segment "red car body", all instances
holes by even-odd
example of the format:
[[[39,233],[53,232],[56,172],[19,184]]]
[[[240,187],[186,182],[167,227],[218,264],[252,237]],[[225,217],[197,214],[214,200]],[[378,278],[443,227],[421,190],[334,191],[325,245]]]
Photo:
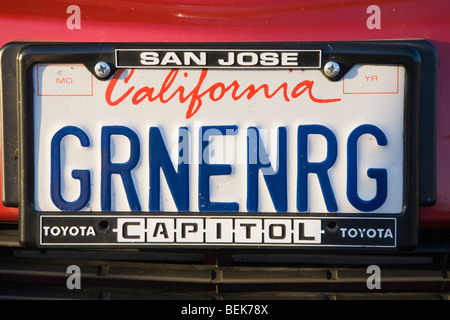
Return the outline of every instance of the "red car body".
[[[122,42],[165,43],[186,42],[207,43],[296,42],[318,41],[323,43],[380,40],[425,40],[435,47],[438,61],[436,97],[437,106],[436,129],[436,164],[433,156],[427,159],[436,175],[432,188],[433,199],[420,208],[420,241],[418,249],[402,252],[363,248],[329,251],[299,250],[294,246],[291,251],[262,251],[255,245],[252,250],[195,248],[177,251],[134,247],[130,250],[92,249],[86,246],[82,249],[30,250],[19,239],[24,225],[34,225],[18,221],[25,216],[15,207],[5,207],[0,200],[0,298],[77,299],[158,299],[156,307],[167,316],[171,312],[178,314],[192,313],[191,304],[168,304],[167,308],[159,303],[161,299],[184,299],[235,300],[256,299],[274,300],[315,299],[441,299],[449,300],[450,192],[450,0],[322,0],[318,1],[302,0],[126,0],[18,0],[12,1],[0,0],[0,48],[12,42],[118,43]],[[284,307],[269,310],[271,314],[300,312],[296,301],[292,310]],[[76,272],[82,281],[83,290],[73,290]],[[246,310],[236,304],[233,310],[245,315]],[[260,313],[268,306],[265,302],[255,309]],[[0,81],[0,101],[5,76]],[[416,236],[405,227],[405,234]],[[386,309],[379,308],[385,317]],[[9,65],[14,65],[15,55]],[[8,172],[0,172],[7,177]]]
[[[437,142],[437,193],[436,202],[433,206],[420,208],[420,222],[422,228],[450,228],[450,167],[447,162],[450,157],[450,90],[446,89],[450,81],[450,21],[448,17],[450,2],[445,0],[427,1],[394,0],[362,1],[337,0],[311,1],[288,0],[284,1],[246,0],[219,1],[211,0],[199,0],[189,1],[173,0],[94,1],[81,0],[75,1],[54,0],[42,1],[20,0],[0,3],[0,47],[11,41],[104,42],[236,42],[329,41],[425,39],[434,45],[438,53]],[[0,206],[0,221],[18,221],[18,209]],[[69,27],[74,12],[70,10],[69,5],[78,5],[80,13],[77,27]],[[371,11],[370,5],[377,5],[379,12]],[[377,25],[373,25],[375,17]]]

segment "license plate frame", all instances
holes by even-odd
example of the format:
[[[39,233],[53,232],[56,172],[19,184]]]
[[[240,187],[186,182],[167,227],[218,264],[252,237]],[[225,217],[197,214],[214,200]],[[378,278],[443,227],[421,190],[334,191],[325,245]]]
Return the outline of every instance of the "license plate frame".
[[[18,132],[17,140],[19,161],[11,166],[17,166],[18,178],[15,182],[18,187],[17,202],[19,206],[20,242],[24,247],[66,247],[77,248],[84,247],[115,248],[119,247],[157,249],[200,249],[255,250],[268,249],[285,250],[345,248],[360,249],[394,250],[414,248],[418,243],[420,205],[432,205],[435,199],[435,96],[436,54],[433,47],[426,41],[376,41],[372,42],[310,42],[262,43],[174,43],[164,44],[160,43],[48,44],[19,43],[4,47],[2,55],[2,65],[15,56],[17,63],[11,74],[15,74],[14,81],[6,80],[3,67],[3,85],[8,83],[17,87],[17,105],[10,108],[3,100],[3,113],[4,128],[11,128],[10,121],[12,116],[5,116],[5,111],[17,106]],[[132,50],[155,50],[242,51],[271,51],[288,52],[293,50],[320,51],[320,62],[314,68],[322,68],[325,61],[336,61],[340,64],[342,76],[355,64],[394,64],[404,66],[407,71],[405,95],[403,213],[381,215],[362,214],[302,213],[301,217],[294,214],[284,214],[280,219],[300,220],[299,226],[306,221],[320,221],[320,227],[328,236],[323,236],[321,242],[283,243],[233,241],[225,243],[187,242],[150,243],[145,241],[132,241],[121,243],[108,240],[92,241],[48,241],[44,234],[52,235],[50,227],[43,222],[55,219],[66,219],[81,233],[80,227],[87,223],[94,228],[96,235],[111,235],[112,230],[118,228],[119,219],[130,216],[129,212],[93,212],[84,221],[85,212],[66,212],[60,213],[35,211],[32,204],[34,197],[34,157],[33,118],[32,114],[33,96],[30,86],[33,82],[32,67],[37,64],[82,63],[95,75],[94,68],[98,61],[107,61],[112,69],[112,74],[116,71],[117,49]],[[343,231],[331,231],[336,222],[345,219],[358,222],[346,229],[371,229],[370,221],[385,219],[385,228],[393,231],[393,241],[382,243],[360,241],[346,242],[342,240]],[[170,213],[154,213],[133,213],[131,223],[147,223],[154,218],[180,220],[187,222],[206,218],[200,214],[185,213],[175,216]],[[270,227],[270,219],[278,219],[272,215],[262,213],[253,218]],[[241,217],[225,214],[209,213],[210,218],[237,220]],[[111,218],[107,227],[101,228],[107,216]],[[3,168],[5,173],[5,165],[11,165],[10,160],[5,160]],[[69,231],[53,229],[55,234]],[[340,81],[340,76],[329,81]],[[14,203],[14,196],[7,197]],[[250,219],[247,215],[241,219]]]

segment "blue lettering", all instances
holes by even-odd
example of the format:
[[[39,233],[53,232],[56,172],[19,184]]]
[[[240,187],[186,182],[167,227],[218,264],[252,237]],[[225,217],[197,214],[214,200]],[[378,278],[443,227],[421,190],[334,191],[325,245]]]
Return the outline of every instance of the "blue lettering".
[[[79,139],[82,147],[90,147],[90,142],[86,133],[79,128],[74,126],[66,126],[58,131],[53,137],[51,143],[51,198],[53,202],[60,210],[71,211],[76,211],[85,207],[89,200],[91,195],[90,184],[90,172],[87,170],[72,170],[72,178],[80,180],[80,195],[77,200],[70,202],[63,199],[62,195],[61,166],[61,140],[68,135],[74,135]]]
[[[327,209],[330,212],[336,212],[338,209],[336,201],[328,174],[328,170],[334,165],[337,157],[337,142],[336,137],[332,131],[326,127],[321,125],[302,125],[298,127],[298,165],[297,188],[297,211],[302,212],[308,210],[308,174],[312,173],[317,175],[322,191]],[[327,156],[325,160],[319,163],[309,162],[308,159],[308,134],[318,134],[323,136],[327,141]]]
[[[139,161],[140,153],[140,146],[139,139],[136,133],[127,127],[121,126],[106,126],[102,128],[101,137],[101,191],[101,207],[102,211],[111,211],[111,176],[114,174],[118,174],[121,176],[126,193],[130,208],[133,211],[140,211],[141,209],[139,201],[132,178],[131,173]],[[130,157],[128,161],[124,163],[111,163],[111,135],[121,135],[127,137],[130,142]]]
[[[209,164],[208,149],[209,143],[209,137],[217,135],[236,135],[238,127],[234,125],[228,126],[205,126],[200,128],[200,158],[201,160],[199,166],[199,192],[198,199],[200,212],[204,212],[208,211],[213,212],[218,212],[222,211],[235,212],[239,211],[239,204],[235,202],[210,202],[210,177],[216,175],[229,175],[232,171],[231,165],[225,164]]]
[[[182,126],[179,130],[179,150],[178,173],[175,170],[159,129],[156,127],[151,127],[149,136],[150,138],[149,148],[150,176],[150,194],[149,205],[150,211],[160,211],[160,173],[162,168],[164,174],[178,211],[189,211],[189,164],[182,160],[184,159],[189,160],[189,133],[188,128]]]
[[[338,148],[336,136],[330,129],[322,125],[298,125],[297,140],[297,211],[302,212],[308,211],[308,176],[312,174],[317,176],[327,211],[332,212],[339,211],[328,170],[336,163]],[[159,127],[149,127],[149,210],[155,212],[161,211],[161,174],[164,175],[178,211],[187,213],[190,209],[190,153],[189,128],[179,127],[178,156],[178,163],[173,163]],[[141,207],[132,174],[140,159],[140,143],[138,135],[130,128],[123,126],[103,126],[101,132],[101,167],[100,202],[102,211],[111,211],[112,201],[112,175],[116,174],[121,177],[129,206],[132,211],[140,211]],[[258,127],[247,127],[247,197],[246,208],[248,212],[259,212],[259,177],[261,172],[275,210],[279,212],[287,212],[288,206],[287,177],[287,127],[278,127],[278,145],[276,166],[272,165]],[[381,129],[373,125],[364,124],[351,131],[347,141],[347,197],[349,202],[355,209],[365,212],[377,210],[386,202],[388,191],[388,173],[386,168],[369,168],[366,174],[368,178],[376,180],[376,189],[372,199],[366,200],[361,198],[358,193],[358,163],[358,141],[360,137],[367,134],[375,138],[378,146],[387,146],[387,137]],[[91,172],[86,169],[76,169],[71,171],[72,177],[80,182],[80,192],[76,201],[68,201],[63,197],[62,150],[65,136],[75,136],[79,141],[82,148],[91,147],[89,136],[81,129],[75,126],[66,126],[55,133],[51,140],[50,191],[51,200],[58,209],[65,211],[76,211],[84,209],[91,198]],[[199,148],[200,156],[198,188],[198,208],[200,212],[239,212],[239,202],[211,202],[210,178],[214,176],[231,175],[233,171],[232,165],[211,163],[209,157],[212,146],[211,138],[215,136],[235,136],[239,128],[235,125],[200,126]],[[130,157],[125,163],[112,163],[112,138],[113,134],[127,138],[130,143]],[[309,135],[319,135],[326,139],[326,158],[320,162],[311,162],[308,158],[308,150],[315,146],[308,146]]]
[[[347,197],[350,203],[357,209],[365,212],[374,211],[383,205],[387,197],[387,169],[375,169],[371,168],[367,170],[367,176],[376,180],[376,194],[372,199],[367,201],[360,198],[358,194],[357,179],[357,142],[360,136],[366,134],[370,134],[376,138],[378,145],[383,146],[387,145],[387,139],[382,130],[373,125],[364,124],[353,130],[349,136],[347,144]]]
[[[254,127],[249,127],[247,133],[247,210],[250,212],[258,212],[258,183],[259,171],[261,170],[274,206],[277,212],[287,212],[287,152],[286,129],[285,127],[278,128],[278,162],[277,160],[278,168],[277,172],[273,169],[268,157],[267,152],[260,137],[258,129]]]

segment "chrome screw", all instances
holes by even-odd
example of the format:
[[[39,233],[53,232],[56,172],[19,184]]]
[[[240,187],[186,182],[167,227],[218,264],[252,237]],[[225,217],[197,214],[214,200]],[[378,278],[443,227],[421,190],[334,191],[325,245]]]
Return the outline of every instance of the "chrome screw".
[[[328,77],[333,78],[337,76],[338,75],[340,71],[340,67],[338,63],[333,61],[330,61],[326,63],[324,67],[324,72]]]
[[[105,62],[98,62],[95,66],[94,70],[95,68],[96,75],[102,78],[104,78],[108,76],[110,74],[111,70],[110,66]]]

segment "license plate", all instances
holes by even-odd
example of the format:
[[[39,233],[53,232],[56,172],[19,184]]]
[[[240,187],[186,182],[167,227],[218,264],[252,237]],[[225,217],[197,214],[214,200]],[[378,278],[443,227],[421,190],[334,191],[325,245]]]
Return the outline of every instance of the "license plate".
[[[410,196],[411,185],[417,185],[417,151],[410,149],[417,136],[414,122],[410,120],[416,112],[410,93],[416,75],[410,67],[409,56],[393,61],[377,51],[368,60],[345,51],[332,54],[324,44],[215,45],[209,48],[196,45],[120,45],[106,45],[102,55],[96,52],[55,53],[28,52],[31,62],[25,62],[26,84],[21,112],[25,170],[24,199],[26,203],[23,215],[32,230],[31,245],[44,247],[59,246],[215,248],[326,248],[333,247],[394,248],[414,242],[418,212],[417,197]],[[95,50],[87,44],[86,51]]]

